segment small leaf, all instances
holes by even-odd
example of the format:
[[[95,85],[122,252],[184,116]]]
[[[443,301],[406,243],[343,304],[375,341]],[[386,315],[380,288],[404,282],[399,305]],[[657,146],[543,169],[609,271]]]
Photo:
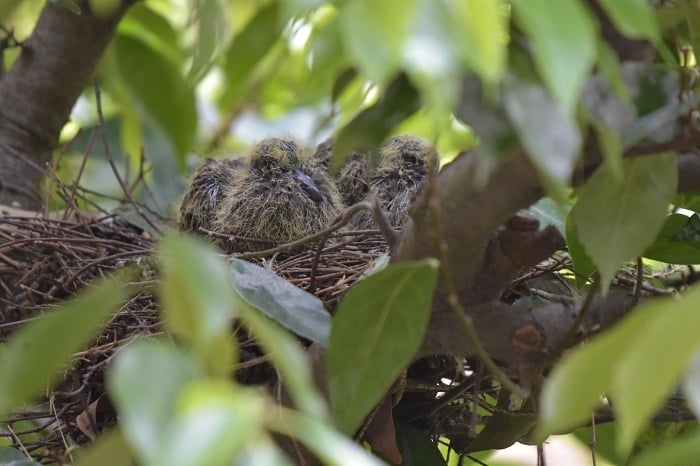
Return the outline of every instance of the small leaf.
[[[634,339],[650,344],[638,344],[625,349],[613,374],[613,381],[610,393],[614,397],[616,418],[620,425],[620,434],[617,439],[619,451],[627,453],[641,429],[661,406],[665,398],[671,395],[672,390],[687,367],[694,352],[700,349],[697,330],[700,326],[700,315],[697,311],[700,306],[700,287],[694,287],[679,299],[658,299],[645,306],[644,312],[650,316],[636,334]],[[649,377],[648,367],[654,367],[654,377]]]
[[[683,386],[683,391],[687,398],[690,406],[697,418],[700,419],[700,351],[696,351],[696,352],[687,371]]]
[[[618,29],[624,34],[633,38],[647,38],[656,41],[659,37],[659,32],[652,5],[647,0],[600,0],[600,4]]]
[[[576,207],[575,205],[567,217],[566,226],[566,238],[567,248],[572,259],[576,275],[576,283],[579,288],[583,288],[588,280],[594,273],[597,269],[595,264],[587,252],[580,239],[579,234],[574,224],[573,218]]]
[[[0,466],[42,466],[41,463],[34,461],[29,458],[23,453],[19,451],[14,448],[4,446],[0,446]]]
[[[669,441],[663,445],[643,450],[639,455],[635,456],[629,464],[632,466],[685,466],[697,464],[697,459],[700,458],[700,430],[697,429],[689,435]]]
[[[122,466],[135,464],[132,454],[127,444],[122,432],[120,428],[115,428],[114,430],[102,433],[95,442],[82,448],[75,453],[75,466],[92,466],[96,465],[105,466]]]
[[[86,347],[105,325],[109,315],[117,310],[124,297],[124,287],[120,278],[113,278],[85,290],[76,298],[26,324],[12,335],[11,339],[4,346],[0,356],[0,414],[17,407],[31,399],[49,384],[57,380],[76,352]]]
[[[331,324],[331,318],[322,301],[315,296],[293,285],[276,274],[249,262],[241,260],[234,260],[231,265],[230,270],[236,292],[248,303],[296,334],[327,347]]]
[[[586,77],[594,63],[596,55],[596,40],[597,34],[594,21],[589,13],[578,0],[558,0],[554,2],[547,0],[514,0],[513,7],[515,19],[531,40],[534,59],[544,81],[564,110],[564,114],[572,118]]]
[[[700,218],[696,213],[691,217],[680,214],[671,214],[667,218],[661,230],[653,244],[644,252],[644,256],[651,259],[672,264],[700,264],[700,232],[698,223],[700,223]]]
[[[440,451],[436,443],[431,440],[428,434],[407,423],[396,422],[396,431],[397,443],[403,457],[403,461],[402,466],[422,466],[426,465],[435,466],[448,466]]]
[[[380,2],[372,0],[353,0],[345,3],[340,14],[340,25],[346,47],[348,52],[364,75],[372,81],[378,84],[385,84],[399,68],[407,36],[415,15],[418,4],[417,0],[384,0]]]
[[[664,223],[668,206],[676,192],[677,172],[675,157],[671,154],[624,159],[625,180],[618,181],[612,170],[605,164],[598,168],[580,191],[579,199],[572,214],[574,225],[587,252],[598,266],[601,276],[603,290],[607,290],[611,280],[618,267],[625,261],[641,255],[653,242]]]
[[[187,235],[168,235],[161,239],[159,246],[159,255],[161,263],[161,281],[159,293],[166,328],[187,340],[212,374],[227,377],[230,372],[235,356],[235,349],[230,333],[231,322],[234,316],[234,296],[228,279],[226,266],[211,246],[205,243],[201,239]]]
[[[526,149],[529,157],[535,166],[547,189],[554,198],[562,204],[565,199],[565,189],[569,184],[578,156],[582,140],[579,130],[574,120],[561,111],[560,105],[552,99],[542,87],[525,83],[512,74],[504,79],[504,102],[508,116]]]
[[[125,437],[143,464],[159,464],[167,442],[177,396],[184,384],[202,375],[190,357],[180,349],[162,341],[141,339],[129,344],[117,353],[106,375],[107,389],[119,415],[121,428]]]
[[[394,264],[356,284],[346,294],[335,313],[327,361],[328,384],[336,425],[344,434],[352,434],[372,407],[377,404],[412,358],[420,346],[430,314],[432,299],[437,277],[437,263],[433,258],[417,262],[405,262]]]
[[[286,388],[289,392],[298,409],[320,419],[325,419],[327,415],[327,408],[325,399],[314,384],[311,364],[307,356],[312,350],[319,351],[316,355],[318,362],[322,360],[323,348],[318,345],[312,345],[308,352],[304,352],[299,343],[273,321],[268,319],[255,309],[242,302],[239,308],[241,317],[280,372]]]
[[[565,230],[566,218],[570,210],[567,206],[563,207],[558,204],[549,197],[544,197],[527,209],[527,212],[540,222],[540,228],[544,228],[549,225],[553,225],[560,233],[565,234]]]
[[[177,68],[164,57],[154,51],[139,40],[121,34],[114,37],[121,76],[145,111],[167,135],[175,150],[178,159],[182,161],[192,142],[197,125],[194,92],[186,84]]]

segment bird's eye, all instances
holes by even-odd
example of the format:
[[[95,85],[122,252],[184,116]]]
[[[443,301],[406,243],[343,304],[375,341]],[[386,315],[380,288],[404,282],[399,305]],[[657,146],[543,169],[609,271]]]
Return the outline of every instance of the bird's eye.
[[[416,156],[412,155],[406,155],[405,157],[404,155],[404,160],[407,164],[414,165],[418,163]]]

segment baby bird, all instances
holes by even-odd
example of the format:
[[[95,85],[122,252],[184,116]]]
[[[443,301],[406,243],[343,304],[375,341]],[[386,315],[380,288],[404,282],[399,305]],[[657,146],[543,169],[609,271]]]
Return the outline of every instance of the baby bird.
[[[358,153],[353,153],[341,168],[336,180],[337,185],[343,202],[346,206],[350,206],[364,200],[369,191],[371,175],[371,167],[368,159],[365,155]]]
[[[213,159],[209,158],[196,170],[189,184],[189,188],[180,202],[178,224],[179,230],[197,232],[200,227],[207,230],[212,230],[215,214],[223,198],[224,188],[230,184],[234,177],[236,170],[241,169],[245,163],[240,159]]]
[[[305,155],[300,145],[292,139],[269,138],[260,142],[251,149],[247,166],[236,169],[230,181],[221,185],[222,197],[214,215],[213,230],[223,234],[242,237],[241,241],[224,245],[228,252],[264,250],[314,234],[329,226],[340,212],[341,205],[337,190],[327,176],[320,160]]]
[[[375,197],[379,203],[387,212],[387,217],[394,228],[401,228],[406,221],[411,204],[415,195],[430,173],[437,172],[439,161],[438,154],[434,147],[425,140],[408,135],[400,135],[391,138],[379,148],[377,171],[370,181],[368,199]],[[352,227],[356,229],[374,229],[376,225],[369,213],[364,212],[355,216]]]

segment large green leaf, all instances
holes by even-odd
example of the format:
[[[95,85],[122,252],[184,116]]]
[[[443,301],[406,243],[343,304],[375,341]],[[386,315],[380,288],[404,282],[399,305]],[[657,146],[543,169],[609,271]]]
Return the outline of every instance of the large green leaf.
[[[169,343],[143,339],[131,343],[117,353],[106,375],[107,389],[120,417],[120,423],[124,436],[142,463],[146,465],[162,464],[160,460],[169,440],[176,400],[182,387],[187,383],[203,375],[191,357],[178,348]]]
[[[167,235],[159,242],[159,254],[161,265],[161,280],[159,292],[159,299],[162,306],[165,326],[188,342],[212,374],[227,377],[232,369],[236,351],[230,329],[234,314],[235,299],[228,277],[226,265],[211,246],[198,238],[186,235]]]
[[[671,214],[667,218],[661,230],[653,244],[644,252],[644,257],[672,264],[700,264],[700,218],[696,213],[691,217],[680,214]]]
[[[624,34],[631,37],[643,37],[654,40],[659,39],[659,34],[658,25],[656,21],[652,4],[646,0],[600,0],[600,4],[618,29]]]
[[[546,84],[561,105],[566,115],[573,117],[575,108],[583,86],[585,78],[594,63],[596,55],[596,38],[597,34],[594,22],[588,10],[577,0],[513,0],[514,18],[527,34],[532,42],[532,50],[535,62]]]
[[[113,278],[83,291],[78,297],[26,324],[14,333],[0,354],[0,414],[17,407],[33,398],[50,384],[59,378],[68,363],[72,360],[74,353],[86,347],[105,325],[109,315],[117,310],[125,295],[121,280]]]
[[[200,80],[211,67],[214,61],[220,54],[226,45],[229,34],[229,26],[228,15],[225,6],[227,5],[221,0],[198,0],[196,12],[197,26],[197,39],[195,43],[194,54],[188,75],[189,82],[196,82]]]
[[[181,160],[190,148],[197,127],[197,117],[193,90],[186,84],[177,67],[164,57],[139,40],[129,36],[119,34],[114,38],[121,77],[140,104],[144,112],[154,120],[167,135],[179,160]]]
[[[565,188],[569,185],[571,176],[577,160],[582,140],[577,124],[568,113],[562,112],[561,107],[541,86],[523,82],[515,76],[509,74],[504,81],[503,91],[505,107],[509,118],[527,151],[528,156],[535,166],[550,194],[562,204],[565,199]]]
[[[675,194],[677,181],[677,171],[675,157],[670,154],[627,159],[623,162],[625,177],[621,182],[606,164],[601,165],[580,191],[578,201],[572,214],[572,218],[580,239],[586,250],[598,267],[601,275],[603,289],[607,291],[611,279],[619,266],[625,261],[641,255],[653,242],[664,223],[669,203]]]
[[[678,299],[660,299],[649,304],[643,311],[651,317],[635,336],[637,343],[623,351],[619,363],[614,371],[611,392],[614,398],[616,418],[620,426],[620,434],[618,438],[618,450],[624,453],[628,452],[642,428],[661,406],[679,380],[683,372],[687,369],[694,352],[700,349],[700,340],[697,333],[700,328],[700,287],[696,287]],[[649,376],[649,367],[655,368],[653,377]]]
[[[399,68],[406,40],[416,12],[418,0],[384,0],[380,2],[372,0],[351,0],[346,2],[340,14],[341,29],[346,47],[348,52],[364,75],[371,80],[379,84],[385,84]]]
[[[296,334],[327,347],[331,325],[331,317],[319,298],[293,285],[286,280],[264,268],[243,260],[234,260],[230,267],[230,271],[236,292],[248,303]]]
[[[393,264],[353,286],[343,298],[334,317],[327,361],[328,382],[335,422],[339,429],[346,434],[352,434],[366,415],[380,400],[413,357],[421,343],[430,314],[433,293],[437,277],[437,263],[433,258],[417,262],[408,262]]]
[[[465,64],[484,80],[492,82],[496,82],[501,76],[505,67],[506,43],[508,16],[504,13],[502,0],[442,0],[437,7],[443,6],[444,20],[452,42],[457,48]]]

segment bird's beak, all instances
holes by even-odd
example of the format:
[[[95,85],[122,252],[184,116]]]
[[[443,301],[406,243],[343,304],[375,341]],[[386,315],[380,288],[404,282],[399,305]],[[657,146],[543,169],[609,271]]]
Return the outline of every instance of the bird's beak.
[[[322,195],[318,187],[314,181],[308,176],[300,171],[301,170],[295,169],[295,175],[297,179],[300,183],[302,189],[309,197],[313,201],[318,203],[323,200]]]

